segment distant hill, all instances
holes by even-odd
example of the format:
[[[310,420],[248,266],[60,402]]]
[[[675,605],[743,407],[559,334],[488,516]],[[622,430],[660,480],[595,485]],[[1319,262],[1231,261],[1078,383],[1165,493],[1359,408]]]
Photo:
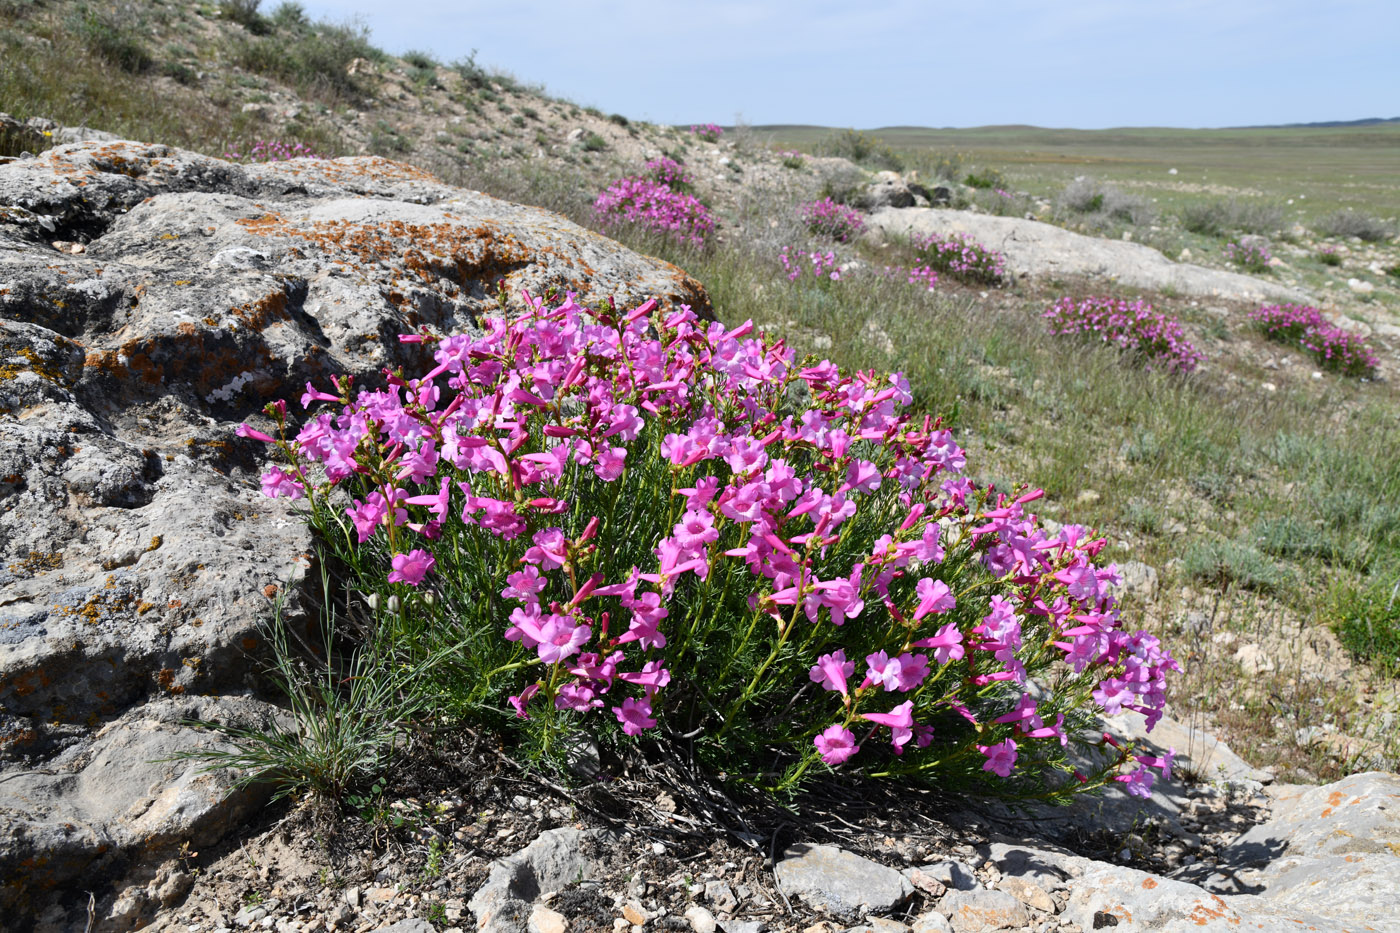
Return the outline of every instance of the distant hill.
[[[1377,118],[1373,117],[1348,121],[1327,121],[1303,123],[1298,123],[1242,126],[1238,127],[1230,127],[1230,129],[1282,129],[1305,128],[1329,128],[1356,127],[1400,124],[1400,117],[1384,118]]]

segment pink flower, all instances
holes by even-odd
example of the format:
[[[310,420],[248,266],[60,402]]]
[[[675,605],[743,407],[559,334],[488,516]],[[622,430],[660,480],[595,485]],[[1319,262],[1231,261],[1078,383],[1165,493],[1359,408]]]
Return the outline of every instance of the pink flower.
[[[942,581],[925,577],[919,580],[916,586],[916,593],[920,601],[914,615],[916,621],[920,620],[931,613],[946,613],[955,607],[956,600],[947,584]]]
[[[243,437],[260,441],[267,443],[275,443],[275,439],[269,435],[253,428],[241,422],[235,430],[237,436]]]
[[[556,694],[555,703],[556,709],[570,709],[580,712],[586,712],[591,709],[601,707],[603,702],[592,687],[584,684],[574,683],[569,683],[561,686]]]
[[[719,533],[714,526],[714,516],[707,511],[697,508],[689,508],[682,514],[681,521],[673,527],[673,539],[684,550],[692,553],[703,551],[708,544],[718,540]]]
[[[594,473],[606,482],[611,482],[619,478],[623,473],[627,451],[624,447],[614,447],[604,449],[597,455],[594,465]]]
[[[934,637],[919,640],[912,643],[914,647],[935,649],[934,654],[935,660],[941,664],[946,664],[953,660],[961,660],[964,656],[963,635],[954,622],[950,622],[941,627]]]
[[[814,743],[823,762],[831,766],[835,766],[843,763],[860,750],[860,746],[856,744],[854,735],[847,729],[839,725],[832,725],[814,738]]]
[[[508,585],[500,594],[506,599],[517,599],[527,602],[538,603],[538,595],[545,587],[548,581],[543,577],[535,566],[528,565],[520,571],[510,574],[507,578]]]
[[[915,734],[916,727],[912,719],[913,700],[895,706],[889,713],[870,713],[862,714],[863,719],[881,725],[889,726],[892,733],[892,742],[897,754],[902,754],[903,747]],[[925,736],[931,739],[931,730],[925,733],[921,731],[919,744],[926,745]]]
[[[515,710],[517,718],[524,719],[530,718],[526,710],[529,702],[540,691],[540,685],[535,683],[522,690],[519,695],[508,697],[508,701]]]
[[[881,683],[887,691],[907,692],[917,687],[928,675],[928,660],[926,656],[904,653],[895,658],[889,658],[885,651],[867,656],[868,678],[871,682]]]
[[[1141,766],[1128,774],[1115,776],[1112,780],[1124,783],[1129,794],[1145,798],[1149,797],[1156,776],[1145,766]]]
[[[539,628],[538,643],[535,647],[540,660],[547,664],[555,664],[577,654],[582,646],[591,638],[592,632],[588,626],[576,623],[572,617],[564,615],[550,614]]]
[[[1092,694],[1093,699],[1104,709],[1105,714],[1111,716],[1116,715],[1120,712],[1123,705],[1131,703],[1135,699],[1135,695],[1129,683],[1117,678],[1110,677],[1101,682]]]
[[[1008,777],[1014,768],[1018,757],[1015,740],[1009,738],[990,747],[980,745],[976,746],[987,758],[983,765],[983,770],[995,773],[1002,777]]]
[[[620,707],[614,707],[613,712],[627,735],[635,736],[640,734],[642,730],[655,727],[657,723],[656,719],[652,718],[652,710],[649,699],[626,698]]]
[[[436,559],[431,553],[421,549],[414,549],[406,554],[396,554],[391,558],[392,570],[388,577],[388,583],[401,582],[416,586],[435,567]]]
[[[992,722],[1001,723],[1025,723],[1033,730],[1042,728],[1043,722],[1037,714],[1037,702],[1028,694],[1023,694],[1016,706],[1011,712],[995,718]]]
[[[855,664],[847,660],[843,649],[832,653],[822,655],[808,673],[812,681],[821,684],[825,690],[839,692],[844,697],[848,695],[848,680],[854,672]]]
[[[291,475],[286,473],[276,466],[272,466],[261,478],[262,491],[265,496],[271,498],[281,497],[295,500],[304,497],[304,486]]]
[[[556,527],[541,530],[532,537],[535,546],[526,550],[521,559],[529,563],[540,565],[545,571],[562,567],[567,561],[567,539],[562,530]]]

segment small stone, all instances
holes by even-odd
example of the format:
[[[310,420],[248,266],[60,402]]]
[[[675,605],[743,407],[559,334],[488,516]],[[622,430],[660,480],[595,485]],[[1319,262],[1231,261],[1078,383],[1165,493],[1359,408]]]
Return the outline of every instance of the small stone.
[[[915,888],[934,898],[941,897],[947,890],[947,886],[937,878],[921,869],[916,869],[907,870],[906,875]]]
[[[241,927],[248,927],[258,922],[267,916],[267,910],[260,906],[245,906],[239,910],[233,919],[235,925]]]
[[[710,881],[705,884],[704,892],[706,901],[717,911],[721,913],[730,913],[738,906],[738,900],[729,884],[723,881]]]
[[[647,922],[648,918],[644,911],[634,902],[630,902],[622,907],[622,914],[631,924],[639,926],[643,925]]]
[[[760,920],[731,920],[724,923],[723,927],[724,933],[764,933],[766,926],[764,922]]]
[[[974,890],[981,887],[971,868],[962,862],[951,859],[923,866],[919,869],[927,876],[939,882],[949,889],[963,891]]]
[[[951,933],[952,928],[946,917],[934,910],[917,917],[912,926],[912,933]]]
[[[346,889],[344,897],[345,901],[350,907],[358,909],[361,905],[361,892],[359,886],[351,886]]]
[[[1023,904],[1010,894],[1000,891],[982,889],[954,891],[945,896],[939,904],[940,911],[948,915],[949,922],[956,933],[988,933],[1008,929],[1019,929],[1029,924],[1029,917]]]
[[[869,918],[865,923],[849,929],[844,933],[910,933],[910,927],[904,923],[888,918],[877,918]]]
[[[798,844],[788,848],[774,870],[778,888],[787,895],[800,898],[813,909],[844,918],[869,913],[890,912],[914,894],[912,884],[900,872],[833,846]]]
[[[563,915],[543,905],[536,905],[529,916],[527,926],[528,933],[564,933],[568,928],[568,921]]]
[[[707,909],[698,905],[693,905],[685,911],[684,916],[694,933],[715,933],[717,925],[714,915]]]
[[[1055,904],[1049,893],[1033,882],[1017,877],[1009,877],[1001,879],[997,889],[1010,894],[1023,904],[1036,910],[1052,913],[1055,911]]]

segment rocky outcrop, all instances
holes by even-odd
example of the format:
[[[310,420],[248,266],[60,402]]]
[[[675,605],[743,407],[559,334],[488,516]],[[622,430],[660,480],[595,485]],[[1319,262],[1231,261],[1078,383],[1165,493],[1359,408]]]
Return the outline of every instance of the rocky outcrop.
[[[1170,261],[1155,249],[1138,243],[1086,236],[1040,221],[951,210],[889,207],[874,213],[867,221],[868,235],[911,237],[932,234],[968,234],[986,246],[1004,253],[1011,275],[1045,278],[1082,277],[1105,279],[1122,285],[1156,291],[1171,291],[1190,296],[1255,301],[1306,302],[1307,296],[1295,289],[1242,274]]]
[[[27,159],[0,159],[0,878],[0,914],[24,908],[26,899],[83,874],[88,883],[138,853],[218,835],[257,799],[234,795],[195,763],[170,757],[213,738],[179,724],[188,718],[268,715],[256,700],[205,700],[206,695],[246,692],[263,624],[278,600],[295,616],[312,540],[283,501],[263,499],[257,486],[261,445],[235,436],[233,428],[275,398],[299,395],[304,381],[343,372],[371,382],[382,367],[415,362],[396,335],[425,326],[445,331],[471,329],[479,314],[528,291],[577,291],[582,301],[660,299],[707,308],[701,286],[674,266],[637,255],[554,214],[444,185],[417,169],[376,158],[286,162],[246,167],[163,146],[120,141],[67,144]]]

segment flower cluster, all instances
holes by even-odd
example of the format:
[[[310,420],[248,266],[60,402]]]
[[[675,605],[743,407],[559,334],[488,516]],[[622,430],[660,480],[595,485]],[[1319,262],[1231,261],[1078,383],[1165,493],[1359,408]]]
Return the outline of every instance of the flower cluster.
[[[1272,257],[1267,245],[1263,241],[1247,238],[1240,242],[1228,242],[1224,251],[1228,261],[1243,268],[1253,271],[1263,271],[1269,268]]]
[[[721,127],[712,123],[701,125],[691,125],[690,132],[702,140],[708,142],[717,142],[724,132]]]
[[[256,140],[246,155],[241,154],[237,146],[224,153],[223,158],[230,161],[257,163],[284,161],[301,158],[312,159],[324,158],[304,143],[293,143],[277,140]]]
[[[1066,296],[1044,313],[1052,334],[1063,335],[1074,334],[1093,335],[1145,361],[1147,366],[1160,365],[1171,371],[1185,373],[1194,370],[1205,357],[1188,341],[1179,321],[1154,310],[1151,305],[1140,300],[1132,302],[1108,297],[1089,297],[1077,302]]]
[[[801,169],[805,167],[806,163],[806,158],[803,153],[797,150],[781,150],[778,154],[781,158],[781,162],[783,166],[791,169]]]
[[[860,234],[864,227],[864,219],[859,211],[839,203],[828,197],[818,201],[800,204],[797,209],[798,218],[806,224],[811,233],[843,242],[847,242]]]
[[[1366,377],[1374,375],[1379,359],[1361,337],[1342,330],[1328,321],[1316,307],[1287,304],[1265,306],[1251,312],[1250,316],[1269,339],[1299,347],[1309,353],[1323,367],[1349,376]]]
[[[678,240],[701,246],[714,227],[715,220],[708,207],[696,197],[673,190],[669,185],[644,176],[630,176],[619,179],[599,194],[593,205],[595,216],[604,227],[626,222],[638,225],[648,230],[667,234]]]
[[[779,259],[789,281],[795,281],[803,275],[804,269],[810,271],[811,275],[820,280],[841,281],[842,275],[834,252],[810,252],[794,250],[790,247],[785,247],[780,254]]]
[[[1336,246],[1325,244],[1319,248],[1317,258],[1322,264],[1335,267],[1343,265],[1343,258]]]
[[[846,373],[755,334],[753,324],[705,323],[685,306],[663,313],[654,299],[626,313],[527,296],[520,314],[484,320],[478,335],[405,334],[403,344],[432,354],[430,368],[416,379],[386,369],[384,389],[354,391],[348,380],[336,380],[334,394],[309,384],[300,401],[309,417],[298,430],[281,401],[268,406],[282,439],[242,424],[239,435],[277,444],[287,461],[262,477],[267,495],[306,499],[328,540],[342,540],[353,566],[379,567],[379,582],[361,577],[355,588],[398,596],[389,624],[406,625],[416,646],[438,636],[457,660],[456,683],[473,697],[500,695],[522,730],[575,729],[594,721],[633,736],[661,727],[683,734],[717,767],[781,775],[766,786],[791,786],[818,763],[862,769],[870,775],[999,780],[1016,775],[1042,797],[1063,796],[1116,779],[1142,795],[1169,762],[1115,747],[1093,773],[1054,780],[1096,715],[1136,709],[1156,724],[1175,661],[1151,634],[1124,631],[1112,589],[1122,582],[1115,568],[1095,563],[1104,542],[1076,524],[1044,529],[1029,510],[1040,491],[978,489],[964,473],[965,453],[939,422],[907,413],[911,389],[902,374]]]
[[[661,157],[645,163],[645,175],[657,183],[665,185],[678,192],[687,190],[694,180],[682,164],[668,157]]]
[[[931,266],[925,265],[906,267],[900,266],[884,266],[883,274],[888,278],[902,278],[909,284],[918,286],[928,291],[934,291],[938,281],[938,272]]]
[[[930,267],[964,281],[983,284],[996,284],[1005,277],[1005,257],[999,252],[986,247],[965,234],[956,234],[945,236],[934,233],[915,238],[913,245],[915,251],[921,255]]]

